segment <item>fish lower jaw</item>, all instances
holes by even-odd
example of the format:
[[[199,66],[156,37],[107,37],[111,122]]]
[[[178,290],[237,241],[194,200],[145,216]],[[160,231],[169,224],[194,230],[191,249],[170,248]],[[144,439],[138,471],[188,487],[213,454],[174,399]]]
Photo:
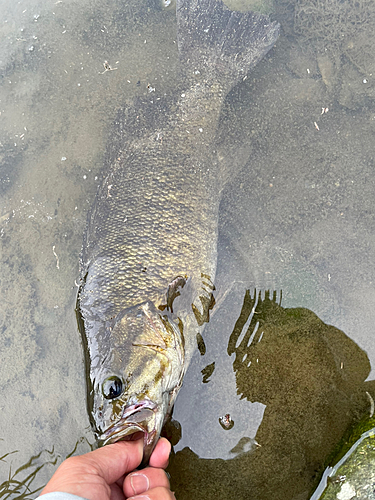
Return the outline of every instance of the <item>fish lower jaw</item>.
[[[135,440],[141,437],[140,433],[144,434],[144,439],[148,441],[148,432],[142,426],[135,424],[130,424],[126,425],[122,425],[118,430],[112,430],[111,434],[105,434],[97,437],[98,441],[100,447],[120,441],[130,441]]]
[[[145,446],[149,445],[155,437],[157,433],[157,420],[156,422],[157,406],[155,403],[148,401],[141,401],[125,408],[121,418],[104,432],[97,437],[99,445],[103,446],[107,444],[114,443],[120,440],[132,440],[137,439],[136,435],[140,436],[140,431],[144,436],[144,442]]]
[[[129,441],[141,439],[143,433],[143,449],[144,449],[142,461],[140,467],[142,468],[148,465],[149,459],[159,437],[160,430],[153,428],[151,431],[138,424],[130,423],[127,425],[122,425],[116,432],[116,430],[109,435],[103,435],[98,437],[98,443],[99,447],[115,443],[121,441]]]

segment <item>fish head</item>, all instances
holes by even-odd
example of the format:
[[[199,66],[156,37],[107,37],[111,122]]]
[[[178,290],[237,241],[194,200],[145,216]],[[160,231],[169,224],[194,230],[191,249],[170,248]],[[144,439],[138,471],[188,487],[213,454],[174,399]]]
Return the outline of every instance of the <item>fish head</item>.
[[[98,442],[101,446],[121,440],[130,440],[138,437],[140,432],[143,433],[144,445],[143,465],[147,463],[159,437],[163,425],[172,407],[182,382],[184,371],[184,351],[182,327],[171,314],[158,310],[150,301],[126,310],[117,316],[110,330],[110,347],[107,354],[95,368],[91,366],[92,391],[89,400],[89,411]]]

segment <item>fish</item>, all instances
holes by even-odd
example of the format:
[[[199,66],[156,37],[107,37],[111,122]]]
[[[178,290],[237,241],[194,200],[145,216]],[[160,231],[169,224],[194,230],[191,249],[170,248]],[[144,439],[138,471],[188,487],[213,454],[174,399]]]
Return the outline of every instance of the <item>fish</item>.
[[[176,6],[178,47],[181,70],[181,87],[176,96],[156,100],[147,95],[127,121],[119,118],[117,125],[122,131],[110,146],[111,153],[103,168],[102,179],[92,207],[89,211],[80,260],[80,282],[76,309],[79,329],[82,335],[87,383],[87,408],[92,428],[99,446],[142,436],[144,441],[143,464],[147,464],[164,424],[170,415],[186,371],[214,304],[213,294],[217,255],[218,219],[220,194],[231,173],[220,159],[215,140],[221,108],[227,94],[273,46],[279,34],[279,24],[260,14],[252,12],[242,13],[230,10],[219,0],[177,0]]]

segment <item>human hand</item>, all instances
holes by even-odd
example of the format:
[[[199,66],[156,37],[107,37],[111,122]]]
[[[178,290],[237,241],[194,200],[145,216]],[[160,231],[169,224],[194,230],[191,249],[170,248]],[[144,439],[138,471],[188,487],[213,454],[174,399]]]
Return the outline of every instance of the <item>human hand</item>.
[[[131,441],[121,441],[96,450],[85,455],[70,457],[61,464],[40,495],[53,492],[64,492],[83,497],[89,500],[123,500],[127,499],[138,500],[175,500],[175,496],[169,488],[169,482],[164,469],[168,465],[168,461],[171,445],[165,438],[160,438],[150,458],[149,467],[139,471],[133,471],[141,462],[143,454],[143,440]]]

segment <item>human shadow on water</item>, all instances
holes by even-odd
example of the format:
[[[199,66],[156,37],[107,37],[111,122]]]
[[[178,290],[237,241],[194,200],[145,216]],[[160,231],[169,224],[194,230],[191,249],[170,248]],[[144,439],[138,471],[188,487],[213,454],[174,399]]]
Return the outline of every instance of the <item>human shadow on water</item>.
[[[369,401],[366,391],[373,394],[373,383],[365,381],[371,369],[367,354],[342,331],[321,321],[313,312],[305,308],[283,308],[275,293],[265,292],[263,299],[260,292],[246,290],[241,311],[227,342],[227,353],[231,358],[237,393],[233,397],[238,408],[245,402],[260,403],[265,406],[263,416],[255,435],[251,436],[252,415],[246,406],[249,429],[243,428],[243,437],[232,451],[234,458],[229,460],[201,458],[187,446],[173,455],[169,469],[172,489],[180,500],[190,498],[210,500],[231,498],[248,499],[308,499],[318,481],[328,457],[334,450],[347,428],[369,411]],[[198,407],[189,416],[193,421],[189,432],[199,433],[201,415]],[[234,431],[229,413],[220,421],[227,434]],[[256,445],[241,453],[241,445],[247,439]],[[201,438],[211,439],[207,434]],[[222,397],[219,391],[217,398]]]

